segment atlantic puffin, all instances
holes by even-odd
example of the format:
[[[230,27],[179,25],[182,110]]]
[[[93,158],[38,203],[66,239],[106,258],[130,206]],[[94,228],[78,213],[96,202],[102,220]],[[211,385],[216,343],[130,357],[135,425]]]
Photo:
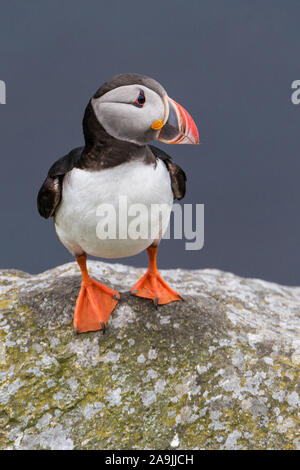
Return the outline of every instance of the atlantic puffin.
[[[90,278],[86,267],[87,254],[102,258],[121,258],[135,255],[147,249],[149,260],[148,272],[130,289],[133,295],[153,300],[156,306],[182,300],[181,296],[168,286],[158,271],[156,263],[158,245],[168,224],[174,199],[183,199],[186,189],[186,174],[165,152],[149,143],[155,139],[167,144],[199,144],[199,138],[197,128],[192,118],[184,108],[168,96],[164,88],[156,80],[139,74],[129,73],[118,75],[105,82],[90,99],[83,118],[84,147],[76,148],[53,164],[38,194],[37,203],[39,214],[45,218],[53,217],[56,233],[61,242],[75,258],[81,270],[82,280],[80,292],[76,302],[73,324],[76,333],[100,330],[105,332],[108,319],[120,299],[120,293]],[[97,211],[100,205],[109,204],[118,214],[120,197],[126,198],[127,205],[142,204],[150,209],[152,205],[159,204],[166,208],[161,214],[151,214],[151,224],[154,228],[147,237],[140,238],[124,236],[122,224],[128,215],[116,218],[117,232],[115,237],[98,237],[102,219]]]

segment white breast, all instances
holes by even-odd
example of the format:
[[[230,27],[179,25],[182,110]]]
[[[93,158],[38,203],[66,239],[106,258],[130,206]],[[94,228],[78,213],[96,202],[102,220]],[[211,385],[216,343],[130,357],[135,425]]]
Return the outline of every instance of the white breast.
[[[76,256],[84,252],[101,258],[117,258],[135,255],[145,249],[166,230],[168,224],[173,201],[173,197],[169,173],[164,163],[159,160],[155,168],[153,164],[147,165],[142,162],[129,162],[110,169],[92,172],[75,168],[64,177],[62,199],[55,217],[55,226],[58,237],[70,252]],[[109,238],[103,240],[103,234],[116,221],[116,238],[112,239],[110,234]],[[124,211],[124,204],[126,200],[128,208],[137,209],[136,216]],[[132,234],[136,233],[135,228],[142,228],[142,238],[132,239]],[[155,209],[151,211],[151,206],[159,204],[164,206],[161,215]],[[147,208],[147,222],[144,210],[139,212],[139,207],[132,205],[141,204],[140,209]],[[120,196],[122,203],[119,212]],[[148,222],[148,231],[144,229]],[[100,215],[101,209],[104,215]],[[112,215],[114,210],[116,216]],[[106,211],[110,206],[111,210]]]

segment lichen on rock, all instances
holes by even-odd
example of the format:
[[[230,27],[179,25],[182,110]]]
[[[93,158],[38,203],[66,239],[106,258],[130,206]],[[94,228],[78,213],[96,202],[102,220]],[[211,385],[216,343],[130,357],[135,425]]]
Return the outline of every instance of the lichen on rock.
[[[150,301],[130,296],[128,291],[144,270],[94,261],[89,263],[89,270],[94,277],[121,291],[121,300],[109,320],[107,333],[97,332],[75,336],[72,327],[72,317],[80,283],[78,267],[72,263],[32,276],[18,271],[6,270],[0,272],[0,449],[300,449],[299,421],[300,311],[300,288],[285,287],[259,280],[245,279],[216,270],[170,270],[161,272],[171,286],[184,295],[185,301],[172,303],[156,310]]]

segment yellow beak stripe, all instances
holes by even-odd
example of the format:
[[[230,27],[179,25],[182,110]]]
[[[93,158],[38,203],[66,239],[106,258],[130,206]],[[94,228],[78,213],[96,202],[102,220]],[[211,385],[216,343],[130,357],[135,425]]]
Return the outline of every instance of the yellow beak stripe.
[[[154,122],[153,122],[151,126],[151,127],[153,130],[157,130],[161,129],[164,125],[163,121],[162,120],[158,120]]]

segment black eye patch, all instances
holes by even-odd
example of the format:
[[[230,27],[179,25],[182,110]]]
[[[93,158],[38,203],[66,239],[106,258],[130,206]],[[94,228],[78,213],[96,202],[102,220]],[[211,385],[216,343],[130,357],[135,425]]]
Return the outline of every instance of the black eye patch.
[[[142,108],[145,103],[146,100],[145,95],[143,90],[140,90],[139,96],[137,98],[133,103],[133,105],[139,108]]]

